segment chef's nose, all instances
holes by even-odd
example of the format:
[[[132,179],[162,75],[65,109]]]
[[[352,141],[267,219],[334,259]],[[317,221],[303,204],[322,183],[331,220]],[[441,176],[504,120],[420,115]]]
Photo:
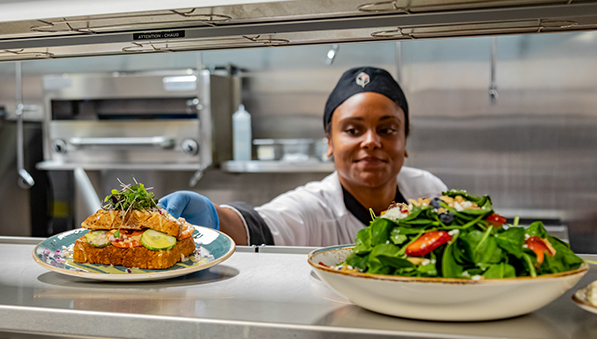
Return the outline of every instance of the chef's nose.
[[[364,139],[362,144],[364,148],[371,149],[375,149],[381,147],[380,138],[376,130],[372,129],[369,129],[364,135]]]

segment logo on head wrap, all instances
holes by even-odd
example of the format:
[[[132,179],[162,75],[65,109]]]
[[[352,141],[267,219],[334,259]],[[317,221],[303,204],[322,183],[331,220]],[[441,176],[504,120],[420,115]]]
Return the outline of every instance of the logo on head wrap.
[[[370,83],[370,79],[369,75],[363,72],[360,72],[356,77],[356,84],[364,88],[366,85]]]

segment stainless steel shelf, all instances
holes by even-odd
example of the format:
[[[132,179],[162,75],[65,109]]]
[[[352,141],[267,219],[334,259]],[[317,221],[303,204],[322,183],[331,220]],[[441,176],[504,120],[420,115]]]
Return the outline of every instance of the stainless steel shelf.
[[[85,170],[164,170],[170,170],[174,171],[179,170],[195,171],[203,168],[198,164],[173,164],[155,163],[157,164],[149,163],[138,164],[122,163],[85,163],[81,164],[67,163],[55,161],[43,161],[36,164],[36,168],[42,170],[73,170],[77,168],[81,168]]]
[[[270,161],[227,161],[222,163],[221,168],[224,171],[234,173],[283,173],[306,172],[311,172],[330,173],[334,171],[335,167],[333,162],[306,161],[302,162]]]
[[[51,272],[36,264],[30,257],[37,239],[0,239],[0,255],[3,259],[0,268],[3,273],[0,277],[0,333],[2,337],[19,338],[17,333],[27,333],[38,338],[60,337],[177,338],[189,337],[246,338],[389,338],[477,338],[492,339],[501,338],[570,339],[595,337],[595,316],[575,306],[570,297],[578,289],[597,279],[597,273],[590,269],[578,285],[550,304],[531,314],[506,320],[478,322],[441,322],[421,321],[387,316],[368,311],[352,304],[331,290],[313,274],[306,255],[310,248],[258,247],[242,246],[226,261],[209,269],[178,278],[142,283],[110,283],[90,281]],[[595,260],[596,255],[582,255],[584,259]]]

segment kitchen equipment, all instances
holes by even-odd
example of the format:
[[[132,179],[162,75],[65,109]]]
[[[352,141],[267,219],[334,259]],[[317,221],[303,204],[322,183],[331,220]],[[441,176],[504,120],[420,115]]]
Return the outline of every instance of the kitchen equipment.
[[[320,161],[324,162],[329,160],[326,155],[327,151],[327,138],[320,139],[254,139],[253,144],[257,146],[257,156],[259,160],[277,160],[285,162],[302,162],[312,160]]]
[[[128,73],[51,75],[43,78],[46,113],[44,124],[44,162],[37,165],[43,169],[72,169],[77,167],[92,169],[203,170],[212,164],[232,158],[231,114],[238,105],[235,101],[239,97],[240,83],[236,77],[215,75],[206,70],[182,70]]]

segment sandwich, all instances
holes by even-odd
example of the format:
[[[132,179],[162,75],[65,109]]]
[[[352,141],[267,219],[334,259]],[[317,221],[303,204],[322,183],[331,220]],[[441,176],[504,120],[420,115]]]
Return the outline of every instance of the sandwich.
[[[167,269],[190,256],[195,250],[195,243],[192,235],[194,227],[182,218],[176,219],[165,210],[157,206],[154,200],[154,194],[147,191],[143,184],[128,185],[122,184],[121,190],[112,190],[110,195],[106,197],[102,208],[82,222],[81,226],[90,231],[75,241],[73,257],[73,262],[132,267],[146,269]]]

